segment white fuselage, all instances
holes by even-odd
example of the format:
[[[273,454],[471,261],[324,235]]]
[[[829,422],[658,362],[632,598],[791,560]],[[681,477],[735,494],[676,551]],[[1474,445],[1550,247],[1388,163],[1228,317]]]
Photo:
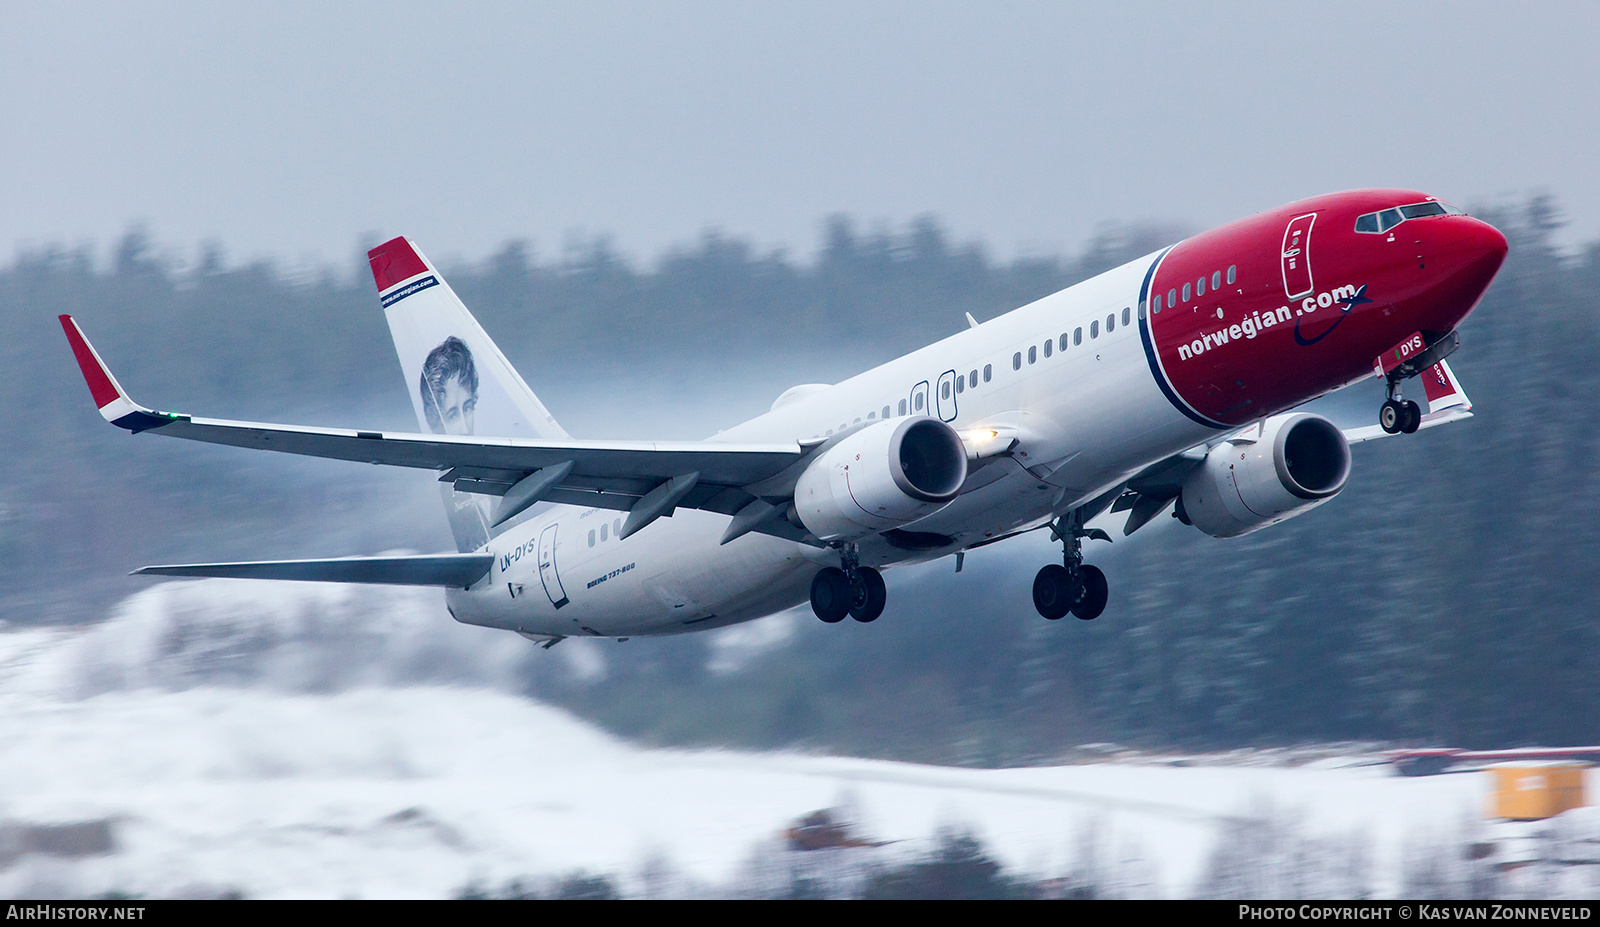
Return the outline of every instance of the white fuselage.
[[[933,415],[961,430],[999,426],[1020,439],[1012,454],[975,469],[957,500],[905,529],[950,539],[931,549],[906,550],[874,535],[859,543],[861,564],[881,567],[928,560],[1037,525],[1115,486],[1129,475],[1216,432],[1181,415],[1160,391],[1149,369],[1137,326],[1140,287],[1157,256],[1149,255],[829,387],[813,389],[711,439],[730,442],[815,441],[873,423],[885,415]],[[804,602],[818,565],[836,565],[839,553],[755,532],[720,546],[729,516],[684,509],[623,541],[616,536],[623,512],[550,504],[492,539],[486,548],[498,556],[488,576],[467,590],[449,590],[450,611],[459,621],[538,635],[631,636],[702,630],[757,618]],[[1081,342],[1045,355],[1045,345],[1081,329]],[[976,384],[964,382],[976,370]]]

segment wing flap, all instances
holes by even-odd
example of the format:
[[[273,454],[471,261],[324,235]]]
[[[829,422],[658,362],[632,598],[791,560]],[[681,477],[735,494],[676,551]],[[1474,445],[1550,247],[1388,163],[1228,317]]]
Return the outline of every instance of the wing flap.
[[[133,575],[150,575],[266,579],[327,582],[460,587],[468,587],[488,574],[494,560],[493,554],[443,554],[388,557],[356,557],[316,560],[292,560],[147,566],[135,571]]]

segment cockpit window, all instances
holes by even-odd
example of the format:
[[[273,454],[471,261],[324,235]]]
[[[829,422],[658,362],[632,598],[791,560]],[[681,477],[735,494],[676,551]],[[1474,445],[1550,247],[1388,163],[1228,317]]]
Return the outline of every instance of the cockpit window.
[[[1400,207],[1401,215],[1407,219],[1419,218],[1446,214],[1444,209],[1437,201]]]
[[[1437,201],[1420,203],[1401,206],[1359,216],[1355,224],[1355,231],[1359,233],[1380,234],[1387,232],[1405,220],[1445,215],[1466,215],[1459,208]]]

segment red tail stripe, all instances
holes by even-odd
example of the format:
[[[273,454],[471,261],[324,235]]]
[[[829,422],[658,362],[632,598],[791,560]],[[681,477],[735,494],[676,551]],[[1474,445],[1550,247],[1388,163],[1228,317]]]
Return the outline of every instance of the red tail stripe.
[[[70,315],[60,315],[59,318],[97,407],[102,408],[118,399],[120,394],[117,388],[87,342],[82,336]]]
[[[376,247],[367,253],[378,291],[382,292],[404,280],[426,271],[426,265],[404,237],[397,237]]]

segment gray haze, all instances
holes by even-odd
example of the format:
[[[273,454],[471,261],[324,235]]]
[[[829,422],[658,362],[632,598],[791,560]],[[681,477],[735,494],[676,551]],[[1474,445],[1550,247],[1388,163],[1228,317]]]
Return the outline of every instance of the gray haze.
[[[1003,3],[413,3],[4,3],[7,51],[0,58],[0,255],[52,243],[101,245],[136,221],[189,261],[202,241],[221,242],[232,259],[264,257],[348,266],[362,237],[410,234],[437,258],[484,256],[509,237],[529,238],[547,259],[576,231],[613,234],[622,251],[650,257],[708,227],[809,254],[823,216],[838,211],[895,224],[927,212],[1005,254],[1065,252],[1107,220],[1216,224],[1300,197],[1356,186],[1415,186],[1470,207],[1544,190],[1568,209],[1567,245],[1600,237],[1600,183],[1592,164],[1600,116],[1590,97],[1600,84],[1600,6],[1590,3],[1119,4]]]

